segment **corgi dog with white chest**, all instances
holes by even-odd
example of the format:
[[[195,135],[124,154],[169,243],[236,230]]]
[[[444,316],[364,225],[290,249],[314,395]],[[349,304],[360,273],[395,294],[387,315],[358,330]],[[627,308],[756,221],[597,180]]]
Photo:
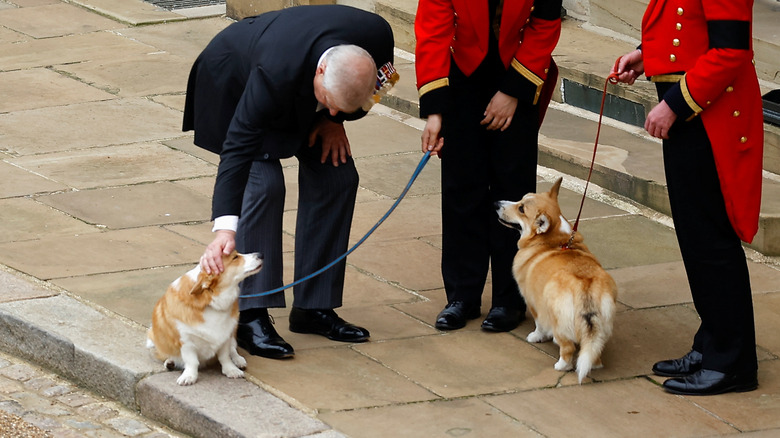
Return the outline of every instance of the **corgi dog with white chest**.
[[[580,384],[592,368],[601,368],[601,353],[612,332],[616,306],[617,286],[613,279],[605,270],[583,242],[582,236],[578,231],[572,238],[572,227],[562,215],[558,202],[558,193],[563,179],[559,178],[548,193],[527,194],[518,202],[500,201],[496,203],[499,220],[502,224],[520,231],[518,250],[513,263],[513,273],[529,310],[535,321],[536,329],[526,337],[528,342],[545,342],[552,339],[559,347],[559,359],[554,368],[558,370],[570,370],[574,368],[573,357],[578,353],[576,368]]]
[[[207,274],[197,266],[171,283],[154,308],[151,327],[148,331],[147,347],[154,348],[156,357],[163,361],[167,369],[184,369],[177,381],[178,385],[191,385],[197,381],[199,365],[216,357],[224,375],[230,378],[241,378],[247,361],[237,353],[236,332],[239,313],[238,301],[240,281],[259,272],[263,265],[262,257],[255,253],[242,255],[234,251],[228,255],[223,255],[224,272]]]

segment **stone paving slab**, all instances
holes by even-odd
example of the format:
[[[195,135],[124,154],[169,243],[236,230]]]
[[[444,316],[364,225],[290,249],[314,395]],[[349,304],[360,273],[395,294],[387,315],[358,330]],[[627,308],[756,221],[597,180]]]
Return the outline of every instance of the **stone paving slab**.
[[[0,15],[0,25],[4,26],[37,39],[41,39],[76,34],[81,34],[118,28],[122,25],[107,18],[89,12],[77,6],[58,2],[59,3],[40,6],[18,8],[11,10],[7,10]]]
[[[118,34],[131,39],[153,47],[159,51],[169,53],[193,61],[216,34],[229,24],[231,21],[222,17],[157,24],[124,28],[117,31]]]
[[[161,298],[170,283],[194,266],[190,264],[176,266],[130,271],[108,274],[91,275],[84,277],[74,277],[55,279],[50,282],[85,300],[111,310],[123,317],[147,327],[151,325],[152,310],[157,301]]]
[[[408,436],[430,437],[441,436],[454,437],[474,435],[489,429],[491,436],[498,437],[537,438],[541,436],[528,426],[515,420],[504,412],[479,399],[455,399],[421,403],[407,404],[348,411],[320,413],[322,419],[350,436],[358,436],[369,438]],[[404,418],[403,424],[398,424],[396,418]]]
[[[40,108],[48,106],[66,105],[71,103],[112,99],[112,95],[64,76],[46,68],[36,68],[27,70],[22,70],[0,73],[0,93],[4,97],[0,104],[0,113]]]
[[[109,32],[99,32],[87,34],[66,36],[61,38],[49,38],[37,40],[25,40],[16,44],[7,45],[0,54],[0,65],[3,71],[60,65],[77,62],[121,59],[125,57],[133,57],[153,51],[151,47],[128,39]]]
[[[437,399],[437,396],[380,363],[345,346],[337,346],[307,350],[305,354],[298,354],[293,360],[271,361],[253,356],[246,358],[249,363],[247,372],[260,381],[272,383],[272,387],[303,406],[321,411],[346,410],[362,407],[379,406],[390,403],[407,403],[415,401]]]
[[[14,198],[10,199],[0,199],[0,242],[28,241],[38,239],[45,239],[60,236],[69,236],[99,232],[96,228],[88,225],[83,222],[31,199],[25,198]]]
[[[373,343],[358,345],[354,348],[382,363],[442,398],[470,397],[481,394],[519,391],[548,386],[556,386],[562,374],[553,369],[554,359],[541,352],[534,346],[508,333],[489,334],[473,331],[459,331],[436,336],[389,341],[388,345]],[[465,355],[452,353],[466,349],[470,352]]]
[[[624,215],[626,216],[603,218],[599,220],[581,220],[580,229],[585,239],[584,242],[597,257],[605,269],[661,263],[680,259],[680,254],[673,231],[664,225],[642,216],[636,215]],[[646,237],[653,236],[652,240]]]
[[[407,152],[413,152],[418,161],[420,153],[420,131],[414,127],[401,124],[392,118],[378,114],[368,114],[366,122],[374,128],[369,130],[362,128],[366,123],[346,123],[345,127],[349,140],[354,158],[357,160],[368,157]]]
[[[0,26],[0,44],[18,43],[19,42],[27,41],[30,38],[22,34]],[[0,3],[0,9],[2,9],[4,3]]]
[[[739,430],[752,430],[773,429],[780,432],[780,402],[778,398],[780,387],[777,383],[780,376],[780,369],[778,361],[764,362],[759,369],[759,376],[760,382],[765,382],[758,391],[738,394],[729,394],[723,397],[688,398],[693,403],[708,411],[717,413],[719,417]]]
[[[359,159],[357,164],[361,170],[361,186],[385,196],[395,199],[399,196],[420,162],[422,155],[418,152],[399,155],[389,164],[383,156],[377,156]],[[415,182],[408,192],[408,196],[430,195],[440,192],[440,162],[434,156],[434,161],[429,160],[425,168],[418,176]]]
[[[635,309],[690,303],[692,299],[687,284],[687,279],[682,260],[670,262],[621,268],[610,270],[610,274],[621,287],[619,301]]]
[[[30,7],[47,5],[60,3],[60,0],[13,0],[12,4],[18,7]]]
[[[8,160],[8,162],[51,180],[63,183],[72,188],[80,190],[154,182],[162,180],[175,180],[208,176],[213,178],[215,171],[214,166],[188,154],[181,153],[157,143],[134,144],[85,149],[78,151],[69,151],[30,155]]]
[[[440,216],[441,206],[440,196],[431,194],[417,197],[408,196],[374,232],[370,238],[372,242],[392,240],[404,240],[430,234],[440,234],[441,230]],[[382,199],[369,202],[362,202],[355,212],[350,241],[354,244],[379,221],[394,203],[395,199]]]
[[[169,182],[155,183],[85,191],[70,192],[41,197],[40,201],[92,224],[103,226],[109,229],[121,229],[145,226],[204,221],[209,219],[208,210],[211,204],[210,200],[184,187],[177,186]]]
[[[757,327],[771,327],[780,317],[780,295],[776,293],[770,294],[754,295],[754,311]],[[780,332],[769,330],[760,330],[757,334],[757,342],[759,346],[767,350],[773,357],[780,357]]]
[[[183,94],[176,94],[172,95],[160,95],[150,96],[149,98],[151,101],[159,103],[167,107],[175,110],[182,111],[185,105],[186,96]]]
[[[134,25],[138,25],[171,21],[182,20],[186,18],[185,16],[167,11],[152,4],[138,0],[73,0],[74,3],[98,13],[107,15],[118,21]]]
[[[382,278],[391,279],[401,287],[412,290],[425,290],[443,287],[438,262],[441,251],[424,242],[416,240],[406,240],[404,241],[374,242],[368,241],[361,246],[360,250],[353,253],[350,257],[349,262]],[[420,262],[409,265],[408,260],[416,260]]]
[[[192,60],[160,52],[152,52],[137,57],[115,61],[89,62],[59,66],[59,70],[81,81],[120,97],[131,97],[148,96],[161,94],[182,93],[186,92],[186,77],[181,77],[179,72],[184,71],[192,65]]]
[[[181,137],[161,142],[163,144],[177,150],[181,151],[215,165],[219,165],[219,155],[218,155],[194,145],[194,140],[192,135]],[[179,110],[183,112],[183,105]]]
[[[60,190],[67,189],[67,186],[31,173],[3,161],[0,164],[0,171],[4,176],[0,181],[0,197],[4,198],[52,192]],[[9,157],[9,153],[3,153],[3,157]]]
[[[611,270],[610,274],[623,289],[631,293],[622,293],[619,300],[633,308],[641,308],[679,304],[691,302],[691,298],[684,267],[681,260],[673,262],[653,264]],[[777,292],[780,287],[776,282],[777,269],[754,262],[748,262],[751,280],[751,287],[754,295]]]
[[[666,308],[660,307],[645,309],[620,311],[616,316],[612,337],[608,342],[603,355],[604,368],[592,371],[593,378],[599,381],[610,381],[651,374],[651,367],[656,361],[680,356],[680,352],[690,351],[693,337],[700,324],[698,316],[691,306],[682,305]],[[546,344],[554,353],[558,348],[552,344]]]
[[[15,154],[23,155],[81,149],[99,146],[134,143],[180,136],[181,113],[172,110],[144,99],[132,98],[126,99],[85,103],[0,114],[0,129],[4,134],[4,148]],[[89,126],[111,126],[110,130],[100,129],[84,129]],[[51,129],[55,125],[60,129]]]
[[[213,240],[214,236],[211,222],[204,222],[193,224],[189,223],[183,224],[173,224],[165,225],[163,228],[174,233],[190,239],[194,241],[199,242],[204,245],[208,245]],[[284,244],[291,245],[292,236],[283,236],[283,247],[285,251],[288,250],[292,251],[294,247],[287,248]]]
[[[654,436],[665,436],[688,437],[727,434],[736,430],[709,413],[682,398],[670,397],[654,384],[642,378],[602,383],[595,386],[603,386],[602,396],[593,396],[593,386],[575,386],[488,397],[485,401],[515,419],[529,426],[544,436],[570,436],[574,430],[586,436],[613,437],[640,436],[651,430]]]
[[[155,267],[195,262],[203,252],[203,245],[170,232],[158,227],[145,227],[135,229],[114,231],[48,239],[44,241],[31,241],[13,242],[0,244],[0,263],[42,279],[49,279]]]

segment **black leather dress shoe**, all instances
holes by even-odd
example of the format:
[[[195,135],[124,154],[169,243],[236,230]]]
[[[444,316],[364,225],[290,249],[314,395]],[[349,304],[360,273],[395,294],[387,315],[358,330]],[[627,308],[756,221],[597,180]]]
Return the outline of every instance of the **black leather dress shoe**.
[[[365,342],[370,336],[369,331],[364,328],[356,326],[347,322],[338,316],[334,310],[330,309],[303,309],[292,307],[289,318],[290,331],[297,333],[316,334],[324,336],[332,340],[344,342]]]
[[[666,381],[663,384],[664,389],[670,393],[682,395],[713,395],[734,392],[744,392],[751,391],[757,388],[758,384],[756,372],[745,374],[727,374],[712,370],[702,369],[697,372],[685,377],[673,378]]]
[[[525,312],[518,309],[506,307],[492,307],[482,324],[481,327],[484,330],[496,332],[508,332],[518,327],[525,317]]]
[[[694,350],[692,350],[681,358],[662,361],[655,363],[652,368],[653,373],[660,376],[669,377],[683,377],[688,376],[700,370],[702,365],[702,354]]]
[[[480,316],[480,306],[470,304],[460,301],[453,301],[445,306],[445,308],[438,314],[435,326],[437,329],[444,330],[453,330],[463,328],[466,324],[467,320],[475,319]]]
[[[237,329],[237,344],[252,355],[275,359],[280,359],[292,357],[295,353],[293,347],[282,339],[275,330],[272,323],[269,315],[267,309],[263,308],[251,309],[241,312]]]

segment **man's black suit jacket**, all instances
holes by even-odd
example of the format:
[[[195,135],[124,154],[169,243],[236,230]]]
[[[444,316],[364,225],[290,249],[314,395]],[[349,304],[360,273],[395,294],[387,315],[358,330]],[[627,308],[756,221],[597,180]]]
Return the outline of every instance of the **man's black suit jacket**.
[[[194,144],[221,155],[215,188],[212,219],[224,215],[239,215],[244,191],[252,161],[291,157],[307,143],[309,134],[317,118],[325,115],[316,112],[318,103],[314,95],[313,81],[319,58],[327,49],[340,44],[352,44],[362,47],[372,55],[377,67],[393,61],[394,36],[389,25],[381,16],[355,8],[340,5],[300,6],[267,13],[231,24],[214,38],[195,61],[189,77],[184,114],[183,131],[195,130]],[[347,115],[339,114],[340,120],[361,118],[365,111]]]

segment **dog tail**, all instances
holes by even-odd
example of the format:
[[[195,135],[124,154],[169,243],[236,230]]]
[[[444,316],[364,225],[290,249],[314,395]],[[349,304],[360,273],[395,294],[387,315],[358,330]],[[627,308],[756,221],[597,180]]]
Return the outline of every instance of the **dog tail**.
[[[606,297],[599,303],[593,301],[592,297],[584,294],[584,300],[581,313],[577,320],[580,343],[580,349],[577,360],[576,368],[580,385],[593,368],[601,365],[601,354],[612,332],[612,316],[614,312],[614,303]]]

